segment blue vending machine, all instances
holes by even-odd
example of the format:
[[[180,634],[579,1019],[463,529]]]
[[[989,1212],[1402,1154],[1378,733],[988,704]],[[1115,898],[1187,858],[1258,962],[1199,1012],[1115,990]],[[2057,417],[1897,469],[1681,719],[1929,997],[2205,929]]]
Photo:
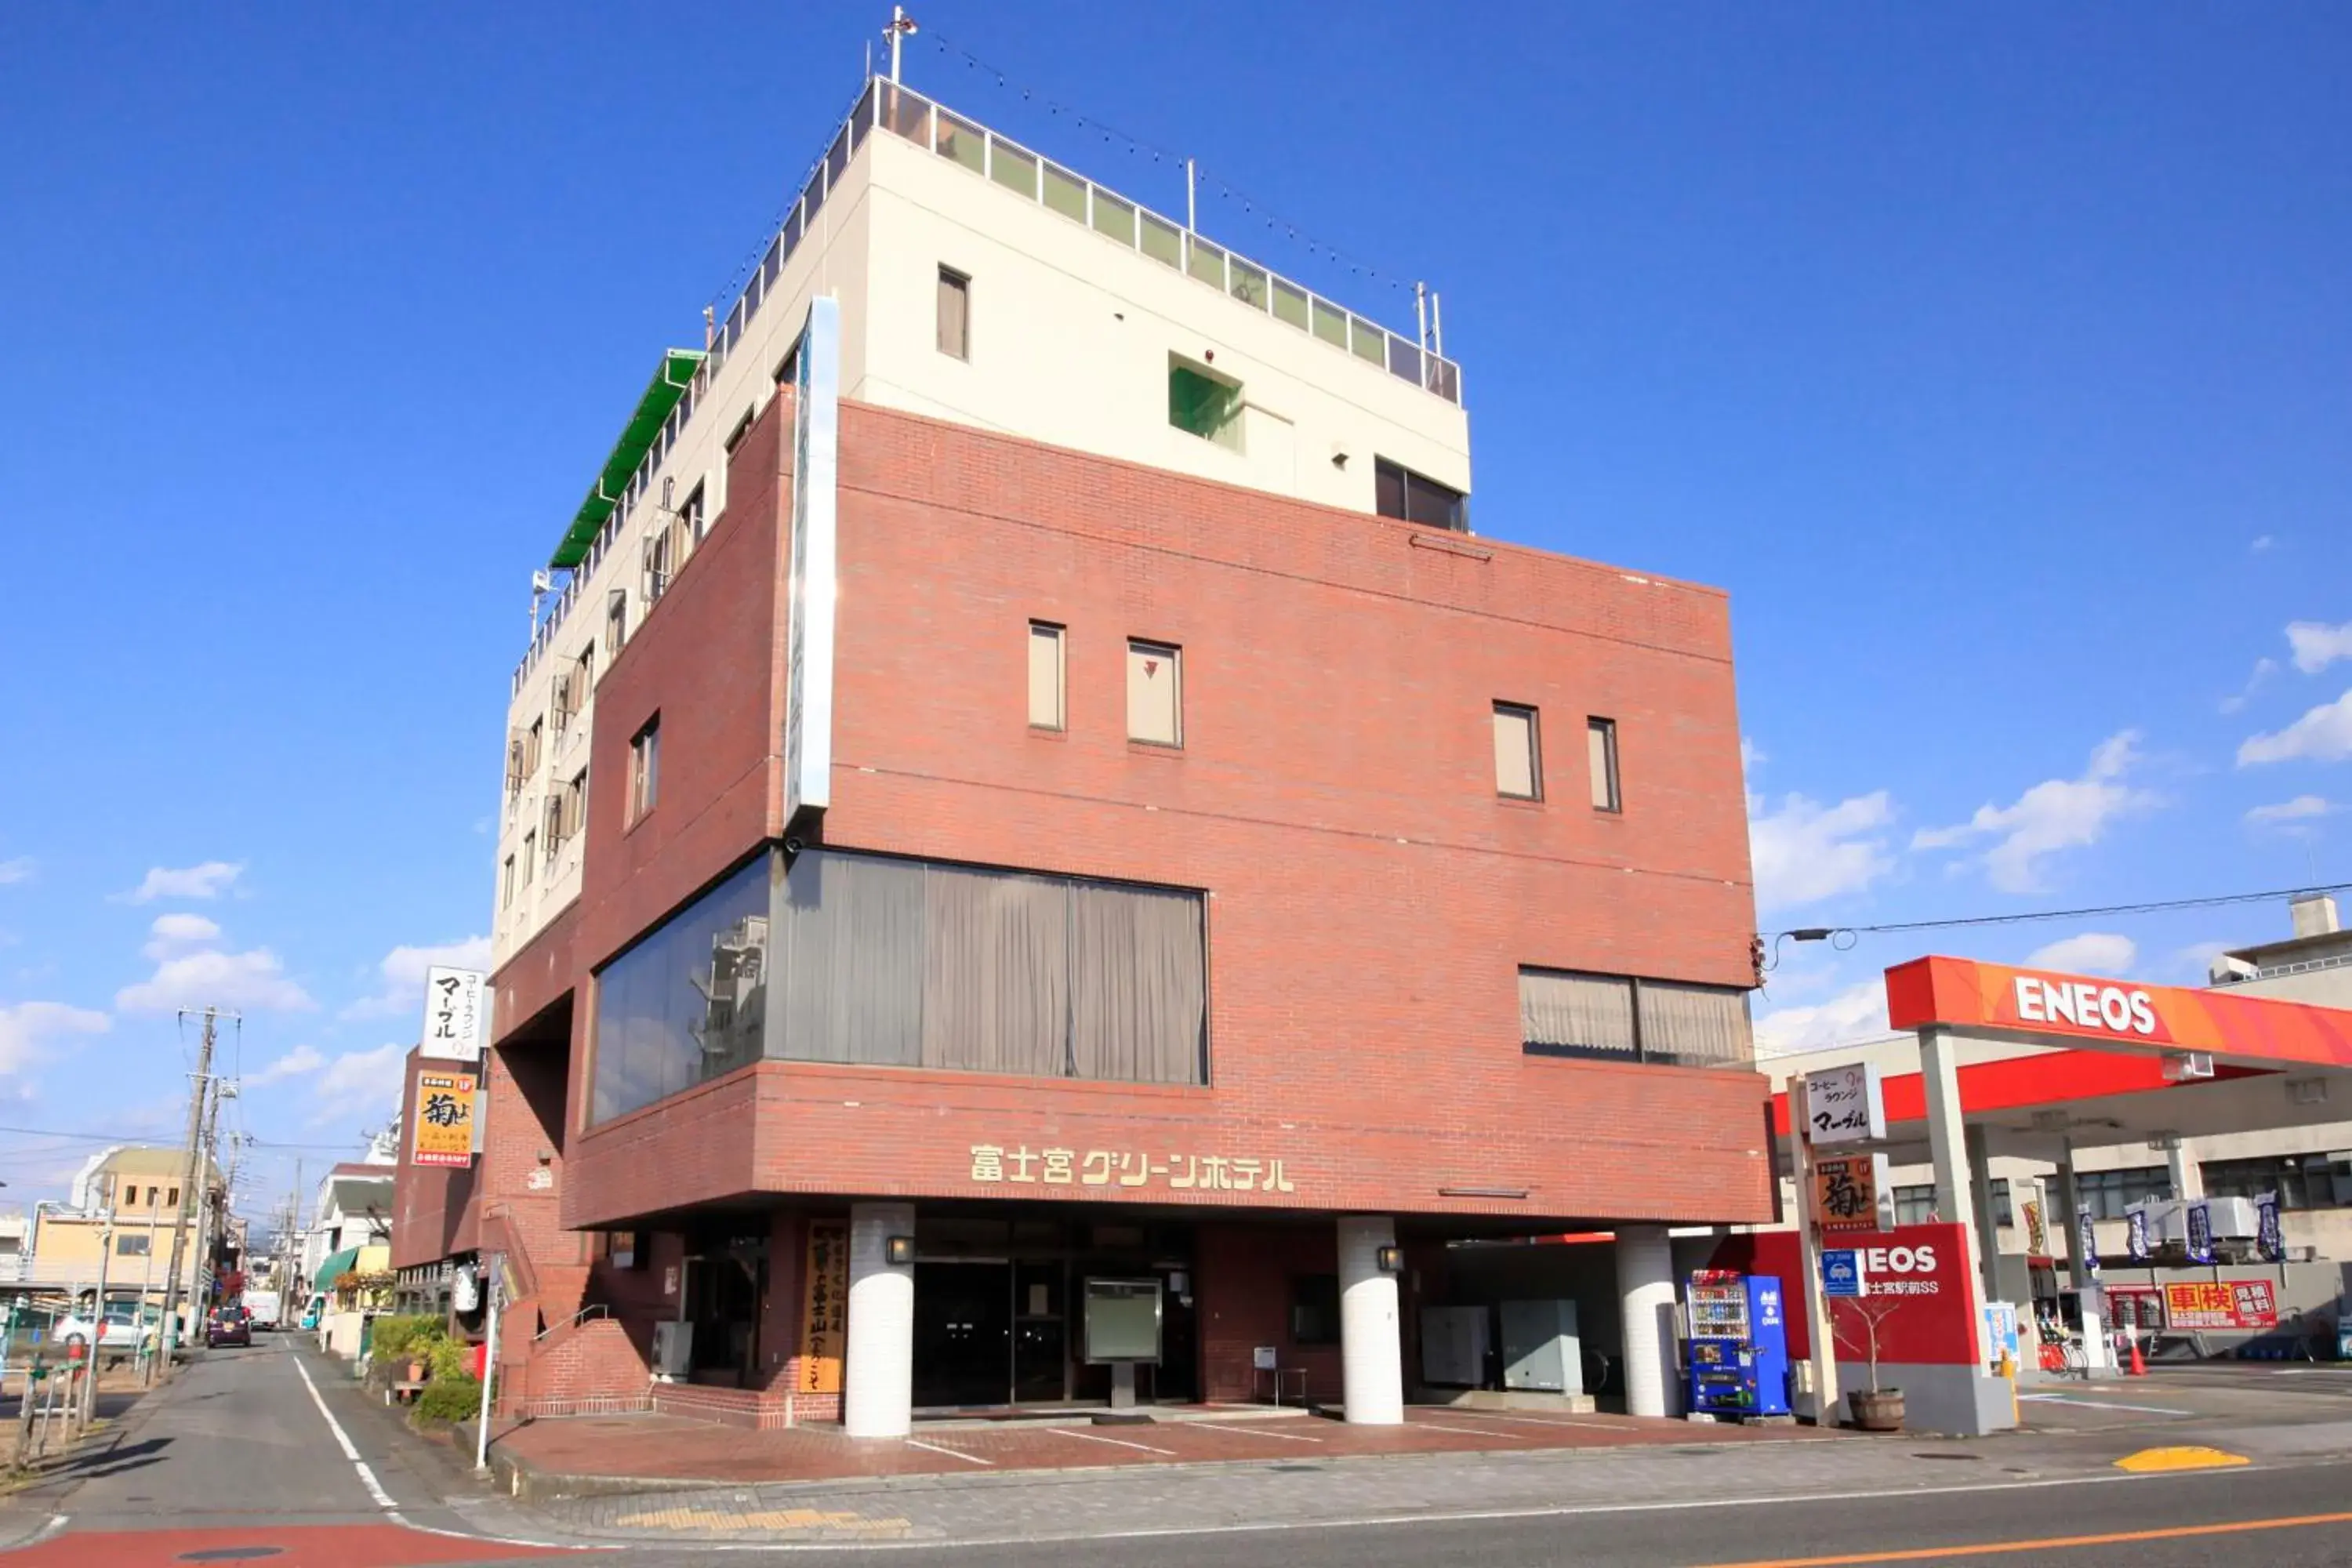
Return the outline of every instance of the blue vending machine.
[[[1775,1277],[1747,1275],[1732,1270],[1702,1270],[1692,1274],[1687,1288],[1688,1355],[1687,1408],[1693,1413],[1740,1418],[1789,1415],[1789,1366],[1781,1281]]]

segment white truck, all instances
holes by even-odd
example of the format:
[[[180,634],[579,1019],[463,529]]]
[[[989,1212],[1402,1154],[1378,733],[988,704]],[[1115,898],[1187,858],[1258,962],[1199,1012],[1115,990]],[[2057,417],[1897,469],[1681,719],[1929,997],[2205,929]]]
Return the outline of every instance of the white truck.
[[[282,1306],[279,1293],[274,1290],[261,1289],[247,1289],[243,1293],[242,1303],[248,1315],[250,1325],[255,1331],[273,1331],[281,1327]]]

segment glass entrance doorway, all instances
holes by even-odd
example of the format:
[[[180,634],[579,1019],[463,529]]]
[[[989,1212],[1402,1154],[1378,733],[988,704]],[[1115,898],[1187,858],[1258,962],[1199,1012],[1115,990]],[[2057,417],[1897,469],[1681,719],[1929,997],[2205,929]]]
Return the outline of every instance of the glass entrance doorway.
[[[913,1336],[912,1404],[927,1411],[1108,1402],[1110,1368],[1083,1363],[1083,1325],[1076,1319],[1085,1279],[1159,1277],[1163,1287],[1162,1363],[1139,1368],[1139,1388],[1146,1398],[1181,1401],[1198,1397],[1198,1351],[1190,1273],[1190,1234],[1176,1227],[1075,1224],[1057,1219],[1011,1221],[926,1215],[918,1224]]]

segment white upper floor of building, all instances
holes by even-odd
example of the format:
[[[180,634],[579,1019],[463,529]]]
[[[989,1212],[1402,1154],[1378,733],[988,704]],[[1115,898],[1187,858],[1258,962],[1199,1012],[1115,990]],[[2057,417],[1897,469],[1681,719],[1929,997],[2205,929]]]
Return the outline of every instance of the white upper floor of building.
[[[712,323],[705,348],[669,351],[550,563],[562,577],[512,679],[493,932],[493,965],[501,964],[577,896],[595,682],[726,504],[726,455],[784,382],[812,296],[840,302],[842,396],[1339,508],[1465,529],[1471,475],[1459,370],[1420,334],[1391,331],[907,89],[870,80],[741,292]]]

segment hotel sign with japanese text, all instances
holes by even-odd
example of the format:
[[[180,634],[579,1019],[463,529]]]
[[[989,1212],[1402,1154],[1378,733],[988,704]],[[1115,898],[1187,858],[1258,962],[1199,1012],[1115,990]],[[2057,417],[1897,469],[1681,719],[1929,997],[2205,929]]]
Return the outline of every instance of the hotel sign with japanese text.
[[[1158,1189],[1171,1191],[1264,1192],[1287,1194],[1296,1190],[1281,1159],[1219,1154],[1169,1153],[1159,1157],[1144,1152],[982,1143],[971,1145],[970,1178],[973,1183],[1091,1188]]]
[[[418,1166],[468,1167],[473,1158],[478,1082],[475,1073],[437,1069],[421,1065],[417,1073],[410,1150],[411,1163]]]

